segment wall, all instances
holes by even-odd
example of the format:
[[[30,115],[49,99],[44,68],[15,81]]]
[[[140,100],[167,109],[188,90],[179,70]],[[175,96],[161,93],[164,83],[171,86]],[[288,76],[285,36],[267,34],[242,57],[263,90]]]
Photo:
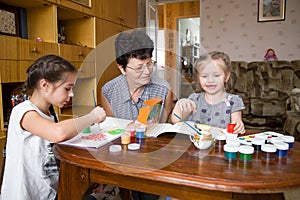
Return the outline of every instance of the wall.
[[[285,21],[257,22],[258,6],[258,0],[201,0],[200,6],[201,28],[201,40],[202,46],[206,51],[217,50],[224,51],[229,54],[232,60],[255,61],[264,59],[265,51],[269,48],[274,48],[279,60],[291,60],[300,59],[300,0],[286,0],[286,16]]]

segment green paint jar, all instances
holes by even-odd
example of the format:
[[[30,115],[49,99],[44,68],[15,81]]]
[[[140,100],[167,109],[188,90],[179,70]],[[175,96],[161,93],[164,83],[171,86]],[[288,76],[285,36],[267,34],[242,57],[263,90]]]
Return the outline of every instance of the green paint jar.
[[[254,151],[254,147],[246,145],[242,145],[241,147],[240,145],[238,152],[239,150],[239,160],[245,162],[251,161],[253,156]]]

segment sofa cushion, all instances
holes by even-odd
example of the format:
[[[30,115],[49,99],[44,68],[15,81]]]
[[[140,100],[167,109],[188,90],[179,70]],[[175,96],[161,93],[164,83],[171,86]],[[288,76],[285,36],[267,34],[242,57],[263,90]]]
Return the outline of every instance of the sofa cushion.
[[[263,116],[267,117],[272,116],[278,116],[282,117],[285,113],[285,102],[280,100],[272,99],[255,98],[251,98],[250,101],[250,114],[257,116]]]

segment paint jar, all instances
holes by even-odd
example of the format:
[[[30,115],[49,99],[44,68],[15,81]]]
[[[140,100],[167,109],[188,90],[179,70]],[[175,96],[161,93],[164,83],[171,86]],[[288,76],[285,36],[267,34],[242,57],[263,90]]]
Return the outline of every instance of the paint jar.
[[[130,138],[134,138],[135,137],[135,133],[136,133],[135,127],[131,126],[128,126],[126,129],[129,134],[130,134]]]
[[[238,150],[239,152],[239,160],[245,162],[251,161],[253,156],[254,151],[254,147],[245,145],[241,145],[243,146],[240,146]]]
[[[278,142],[273,145],[275,145],[277,149],[276,154],[278,158],[279,159],[283,159],[287,157],[287,153],[289,148],[289,145],[287,143],[283,142]]]
[[[265,145],[265,140],[261,138],[255,138],[251,140],[252,144],[253,148],[254,146],[254,151],[259,152],[261,151],[261,147],[264,143]]]
[[[271,143],[272,137],[273,139],[272,135],[267,135],[267,143]]]
[[[223,149],[223,147],[226,143],[226,135],[222,134],[218,134],[215,139],[216,143],[215,141],[215,148],[220,149],[224,150]]]
[[[121,136],[121,144],[129,144],[130,142],[131,137],[130,139],[130,133],[128,132],[123,132]]]
[[[276,156],[276,151],[277,151],[276,147],[272,144],[263,144],[261,147],[261,159],[264,161],[271,161],[275,160]]]
[[[265,144],[266,142],[267,144],[267,138],[268,136],[264,134],[259,134],[255,135],[255,138],[263,139]]]
[[[272,137],[271,142],[272,144],[280,142],[284,142],[283,138],[281,137]]]
[[[229,133],[233,133],[234,131],[234,127],[237,125],[235,124],[228,124],[227,127],[227,132]]]
[[[224,147],[224,153],[225,159],[230,160],[236,160],[237,158],[238,146],[230,144],[225,144]]]
[[[293,136],[285,135],[281,137],[284,141],[285,142],[289,145],[289,148],[290,150],[294,148],[293,147],[295,139]]]
[[[135,132],[135,137],[139,139],[141,139],[145,138],[145,127],[136,127]]]
[[[229,145],[238,146],[236,147],[240,146],[240,141],[237,137],[236,139],[229,138],[226,139],[226,144],[231,144]]]

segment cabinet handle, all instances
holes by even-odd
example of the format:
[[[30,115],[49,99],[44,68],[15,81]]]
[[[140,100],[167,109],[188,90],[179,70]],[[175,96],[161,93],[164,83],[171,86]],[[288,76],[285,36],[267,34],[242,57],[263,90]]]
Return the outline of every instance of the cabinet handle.
[[[38,53],[37,47],[32,47],[31,50],[32,53]]]
[[[121,22],[122,20],[122,22],[126,20],[120,16],[119,18]]]
[[[84,55],[81,51],[80,53],[79,51],[78,56],[84,56]]]

